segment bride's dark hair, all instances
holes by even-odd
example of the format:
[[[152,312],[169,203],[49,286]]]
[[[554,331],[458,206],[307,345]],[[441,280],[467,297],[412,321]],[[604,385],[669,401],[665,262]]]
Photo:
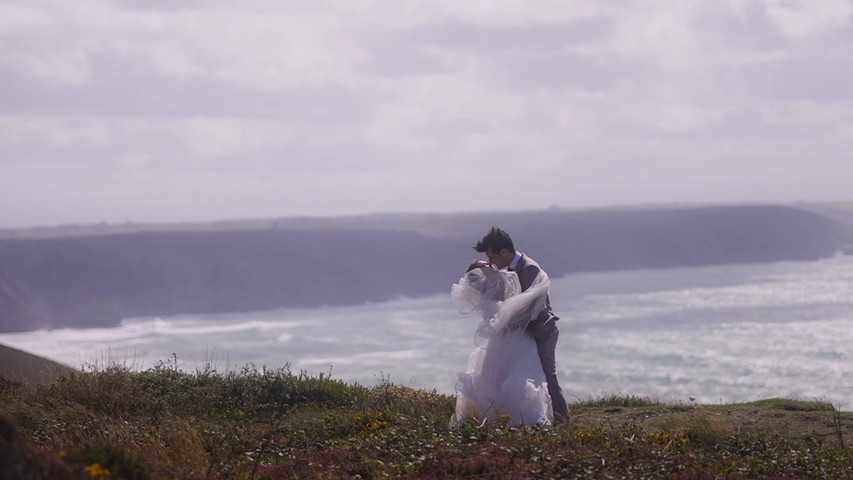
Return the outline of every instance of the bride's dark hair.
[[[480,260],[472,260],[470,264],[468,266],[466,270],[466,273],[477,268],[483,268],[487,266],[487,265],[484,261]]]
[[[465,277],[468,281],[468,285],[483,294],[487,300],[501,301],[506,299],[508,285],[506,280],[500,272],[490,267],[479,265],[474,265],[472,262],[472,267],[466,272]]]
[[[499,253],[503,248],[511,252],[515,252],[514,244],[510,236],[503,230],[497,227],[492,227],[488,233],[479,241],[473,246],[474,250],[478,252],[483,253],[490,249],[492,252]]]

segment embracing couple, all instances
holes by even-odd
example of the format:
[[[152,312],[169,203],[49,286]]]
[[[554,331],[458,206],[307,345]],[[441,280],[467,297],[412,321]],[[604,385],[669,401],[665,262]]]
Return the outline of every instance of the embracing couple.
[[[476,330],[477,346],[471,354],[466,372],[458,374],[456,410],[450,425],[459,425],[469,421],[486,422],[502,419],[512,426],[569,422],[569,411],[556,377],[555,349],[558,337],[557,320],[551,309],[549,297],[550,280],[545,272],[533,259],[516,250],[510,235],[494,226],[473,248],[487,256],[488,262],[480,260],[472,262],[464,276],[451,288],[451,297],[461,313],[479,312],[482,318]]]

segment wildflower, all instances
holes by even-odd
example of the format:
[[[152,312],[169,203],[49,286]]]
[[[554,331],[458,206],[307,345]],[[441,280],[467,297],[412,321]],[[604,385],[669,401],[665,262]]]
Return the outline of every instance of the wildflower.
[[[94,463],[90,465],[85,467],[84,466],[84,470],[88,472],[92,478],[99,479],[103,479],[108,478],[109,474],[110,474],[109,470],[104,468],[97,463]]]

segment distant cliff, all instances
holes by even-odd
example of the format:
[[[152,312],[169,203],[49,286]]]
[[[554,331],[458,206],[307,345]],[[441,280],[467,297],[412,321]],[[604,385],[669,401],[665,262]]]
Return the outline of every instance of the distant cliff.
[[[511,233],[518,248],[534,257],[555,277],[574,272],[703,265],[727,263],[817,259],[849,247],[853,238],[847,226],[819,213],[788,207],[749,206],[729,207],[569,211],[443,215],[382,215],[328,219],[284,219],[263,224],[224,225],[222,230],[143,231],[101,235],[55,236],[51,238],[7,238],[0,240],[0,331],[19,331],[44,328],[116,325],[122,317],[246,311],[286,307],[352,304],[445,292],[475,254],[470,246],[494,224]]]

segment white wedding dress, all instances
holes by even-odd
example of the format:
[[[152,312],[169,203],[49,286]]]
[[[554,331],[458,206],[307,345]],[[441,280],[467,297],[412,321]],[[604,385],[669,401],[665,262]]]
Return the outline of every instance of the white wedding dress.
[[[534,340],[523,332],[526,326],[544,306],[550,282],[543,271],[530,288],[522,293],[517,276],[514,272],[500,271],[489,268],[479,268],[466,273],[451,289],[452,300],[461,313],[479,312],[482,317],[476,331],[476,347],[469,357],[467,371],[458,374],[456,410],[450,422],[453,427],[471,421],[482,423],[506,420],[509,425],[551,424],[553,420],[552,404]]]

